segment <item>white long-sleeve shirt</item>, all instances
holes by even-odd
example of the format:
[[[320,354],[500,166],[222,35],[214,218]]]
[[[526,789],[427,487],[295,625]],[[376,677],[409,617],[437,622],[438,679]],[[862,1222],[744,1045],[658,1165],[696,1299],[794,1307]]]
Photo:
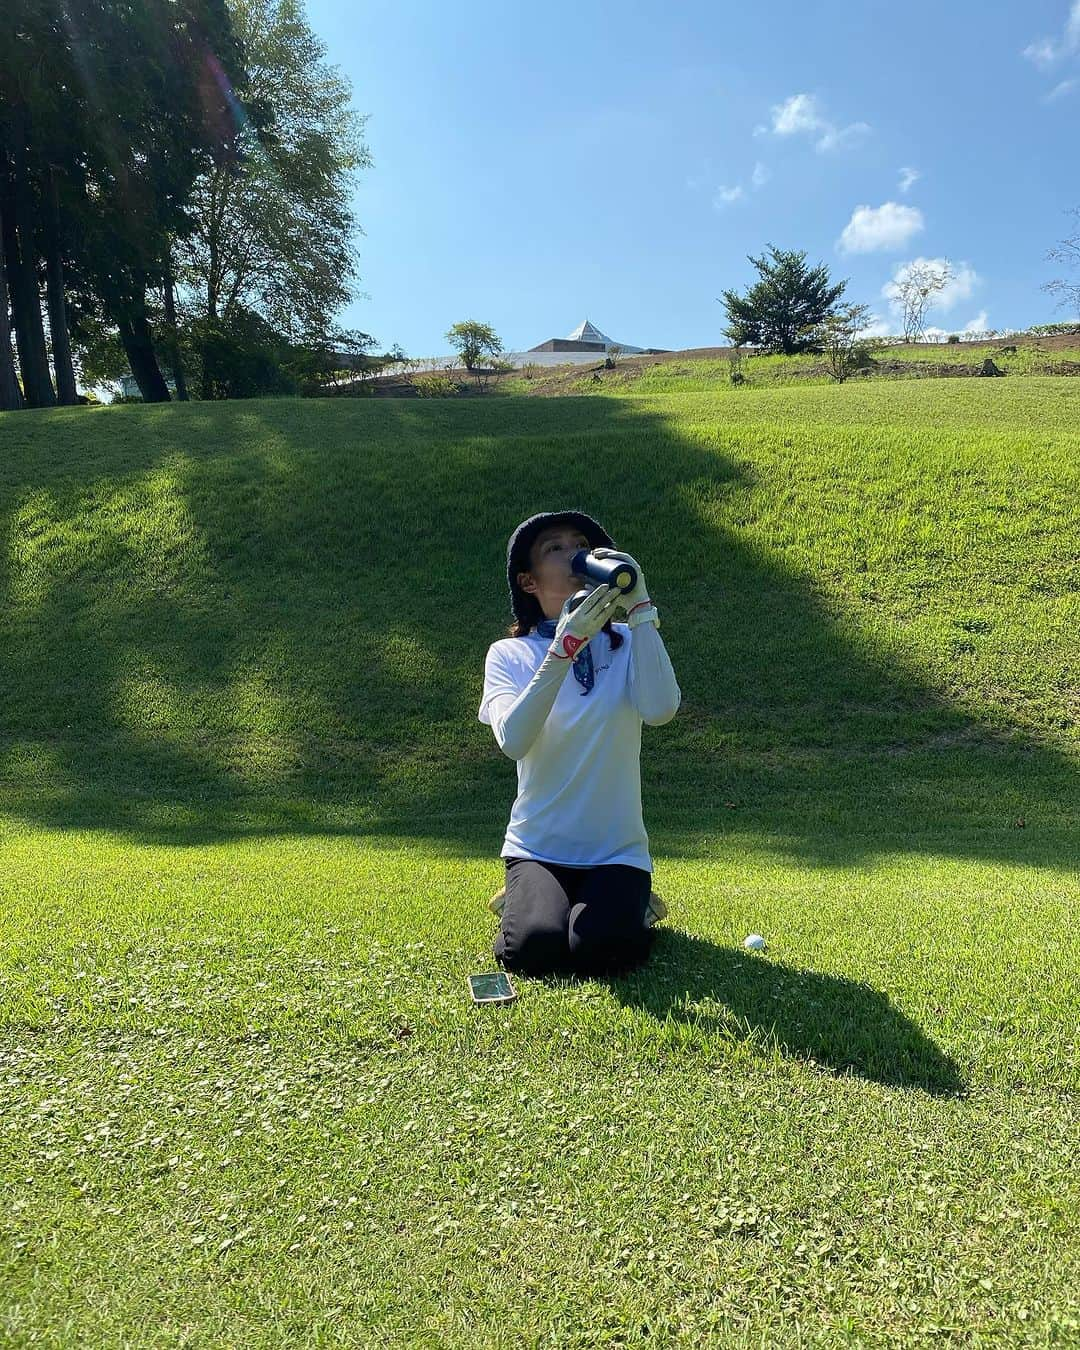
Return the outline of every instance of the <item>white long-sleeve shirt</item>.
[[[645,622],[631,630],[625,623],[612,625],[625,641],[615,652],[603,631],[589,641],[594,667],[594,687],[587,693],[574,677],[571,662],[546,655],[552,641],[538,634],[496,641],[488,650],[479,720],[491,726],[500,749],[518,764],[518,790],[500,856],[530,858],[568,866],[627,865],[653,871],[641,808],[640,753],[642,723],[661,726],[675,715],[682,698],[666,648],[655,625]]]

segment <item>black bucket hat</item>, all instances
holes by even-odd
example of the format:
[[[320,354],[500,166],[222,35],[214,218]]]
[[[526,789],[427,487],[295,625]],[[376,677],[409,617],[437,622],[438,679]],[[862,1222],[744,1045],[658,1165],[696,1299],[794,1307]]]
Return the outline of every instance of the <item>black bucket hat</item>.
[[[513,612],[517,620],[528,630],[544,618],[540,604],[535,597],[523,591],[517,583],[518,573],[530,570],[530,553],[533,542],[542,531],[557,524],[567,523],[579,528],[589,541],[590,548],[604,547],[615,548],[615,543],[598,522],[583,512],[568,509],[568,511],[538,513],[522,522],[514,531],[508,543],[507,558],[507,577]]]

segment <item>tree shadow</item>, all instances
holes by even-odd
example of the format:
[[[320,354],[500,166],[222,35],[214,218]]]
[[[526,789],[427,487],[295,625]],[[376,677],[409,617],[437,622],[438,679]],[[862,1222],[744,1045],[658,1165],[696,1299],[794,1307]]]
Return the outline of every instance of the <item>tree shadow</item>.
[[[3,423],[8,444],[0,472],[0,809],[13,818],[62,828],[109,829],[149,843],[196,844],[254,834],[311,833],[426,840],[452,853],[498,855],[516,774],[477,718],[485,651],[511,620],[505,577],[505,541],[516,522],[538,510],[575,505],[602,520],[621,545],[641,557],[664,604],[664,636],[684,694],[683,709],[667,728],[645,731],[642,773],[646,819],[657,847],[707,856],[711,837],[736,829],[775,835],[793,855],[832,866],[898,847],[999,858],[1028,858],[1035,833],[1048,860],[1068,860],[1067,803],[1076,799],[1076,769],[1049,738],[1009,724],[1006,714],[973,715],[838,618],[816,581],[746,535],[738,523],[754,482],[747,439],[769,448],[791,436],[789,427],[674,423],[644,401],[569,398],[430,403],[276,401],[26,414]],[[840,430],[862,452],[890,429],[859,426]]]
[[[649,958],[642,966],[605,982],[624,1006],[644,1011],[661,1023],[674,1019],[708,1035],[752,1040],[765,1050],[774,1045],[781,1054],[819,1066],[841,1075],[856,1075],[890,1087],[917,1088],[935,1096],[965,1095],[968,1089],[955,1062],[935,1045],[912,1020],[895,1008],[886,995],[858,981],[791,967],[672,929],[657,929]]]

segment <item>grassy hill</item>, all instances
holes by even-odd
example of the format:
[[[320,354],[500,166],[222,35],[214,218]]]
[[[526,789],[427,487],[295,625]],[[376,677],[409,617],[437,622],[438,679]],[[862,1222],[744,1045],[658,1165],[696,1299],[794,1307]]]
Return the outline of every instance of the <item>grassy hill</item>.
[[[543,396],[723,392],[742,393],[751,388],[833,383],[825,357],[816,353],[787,356],[745,353],[739,368],[745,382],[740,390],[731,388],[732,348],[716,347],[619,358],[613,369],[607,369],[601,357],[591,366],[523,367],[491,381],[492,392]],[[1020,336],[1014,338],[952,343],[922,343],[890,346],[880,351],[868,367],[852,378],[862,382],[870,381],[979,376],[988,357],[1005,376],[1053,375],[1070,376],[1080,375],[1080,338],[1076,335]]]
[[[7,742],[2,790],[15,813],[59,825],[105,820],[163,838],[205,828],[455,829],[480,827],[495,846],[513,772],[476,718],[486,646],[506,632],[505,542],[516,521],[542,507],[579,503],[645,564],[686,700],[677,722],[647,741],[649,808],[666,823],[724,815],[733,798],[744,822],[815,841],[822,826],[859,838],[893,830],[898,800],[918,828],[1000,838],[1023,813],[1054,829],[1067,824],[1076,573],[1073,500],[1077,396],[1070,382],[1031,381],[754,391],[719,398],[365,405],[282,402],[111,410],[9,419],[2,491],[7,534],[0,732]]]
[[[1035,374],[1008,380],[907,380],[587,398],[264,402],[16,413],[0,420],[0,848],[0,1136],[0,1337],[19,1343],[561,1345],[894,1343],[933,1333],[966,1343],[1067,1344],[1080,1328],[1077,1214],[1077,667],[1080,384]],[[642,778],[658,887],[672,910],[647,968],[617,981],[520,980],[517,1004],[478,1011],[467,1003],[465,975],[492,967],[490,896],[516,775],[477,716],[485,650],[510,623],[505,541],[525,515],[569,505],[591,512],[645,568],[684,699],[674,722],[643,732]],[[738,947],[752,929],[770,940],[764,959]]]

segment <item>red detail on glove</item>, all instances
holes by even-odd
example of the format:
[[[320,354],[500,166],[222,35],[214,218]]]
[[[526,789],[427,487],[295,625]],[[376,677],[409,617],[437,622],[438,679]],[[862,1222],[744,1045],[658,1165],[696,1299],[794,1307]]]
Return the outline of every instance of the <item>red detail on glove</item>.
[[[563,647],[567,657],[574,657],[578,649],[583,645],[585,640],[574,636],[570,634],[565,634],[563,638]]]

